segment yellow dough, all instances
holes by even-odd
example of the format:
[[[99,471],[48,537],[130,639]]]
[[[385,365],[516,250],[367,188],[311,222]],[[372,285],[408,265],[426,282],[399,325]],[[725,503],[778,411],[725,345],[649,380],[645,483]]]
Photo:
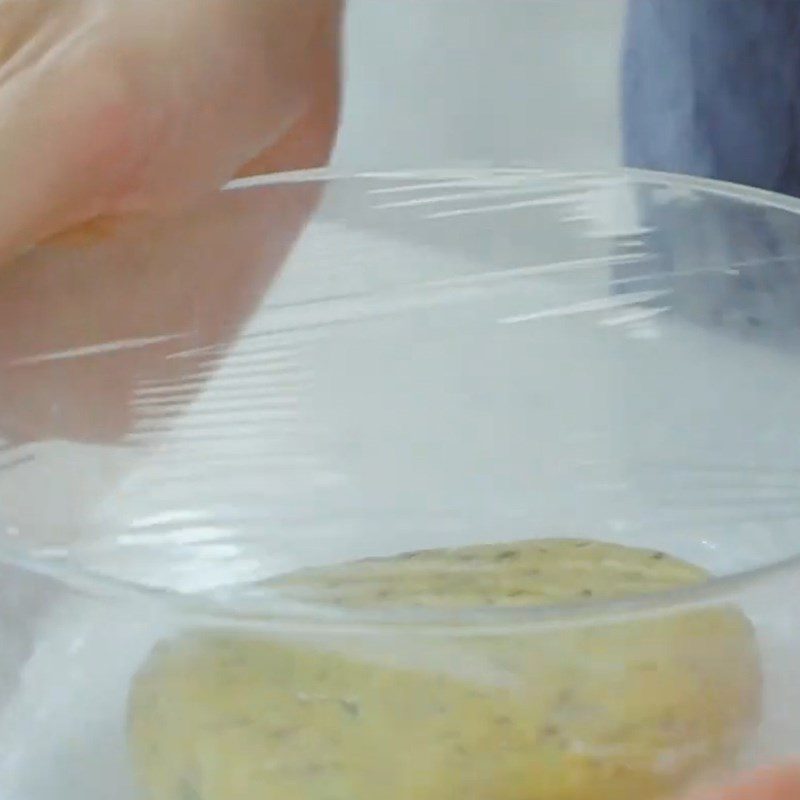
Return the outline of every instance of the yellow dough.
[[[130,744],[136,772],[148,800],[652,800],[679,790],[686,782],[733,760],[758,719],[760,690],[758,658],[751,625],[739,611],[730,607],[699,608],[666,615],[587,623],[588,616],[572,614],[570,623],[525,625],[524,608],[645,594],[705,582],[705,572],[663,554],[600,543],[569,540],[538,541],[424,552],[300,573],[266,584],[283,595],[338,607],[393,611],[406,605],[455,611],[492,606],[520,609],[520,621],[501,626],[488,614],[486,628],[464,627],[463,618],[448,628],[393,625],[300,633],[240,634],[206,629],[159,644],[135,680],[130,699]]]

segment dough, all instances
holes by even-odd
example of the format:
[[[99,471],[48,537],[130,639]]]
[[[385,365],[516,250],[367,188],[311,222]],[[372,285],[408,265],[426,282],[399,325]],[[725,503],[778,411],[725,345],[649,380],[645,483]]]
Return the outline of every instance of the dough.
[[[698,608],[665,615],[592,622],[589,614],[554,615],[555,624],[525,624],[524,608],[639,595],[705,582],[706,572],[661,553],[576,540],[536,540],[528,542],[425,552],[302,572],[267,584],[285,596],[337,606],[391,612],[410,605],[452,614],[453,624],[444,627],[385,624],[375,628],[248,634],[209,630],[191,632],[159,645],[135,680],[130,699],[130,742],[136,773],[151,800],[637,800],[647,800],[676,792],[689,780],[732,761],[759,717],[760,675],[753,630],[743,614],[733,607]],[[465,627],[463,611],[488,605],[520,610],[520,623]]]

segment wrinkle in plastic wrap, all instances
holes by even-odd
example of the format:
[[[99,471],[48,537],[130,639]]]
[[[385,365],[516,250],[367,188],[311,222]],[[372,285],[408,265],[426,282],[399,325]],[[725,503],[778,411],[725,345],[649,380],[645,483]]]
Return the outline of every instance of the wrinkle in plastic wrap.
[[[646,541],[725,575],[793,555],[799,508],[796,403],[800,382],[796,361],[798,209],[769,195],[655,175],[555,173],[521,168],[372,174],[329,182],[315,207],[317,188],[308,175],[279,186],[249,182],[174,232],[133,230],[128,241],[98,244],[90,255],[40,253],[41,263],[9,277],[21,315],[64,284],[78,289],[77,264],[89,279],[122,252],[121,275],[137,278],[95,301],[80,296],[24,347],[3,354],[2,380],[13,400],[0,414],[8,438],[0,451],[0,508],[8,546],[55,574],[66,567],[90,593],[137,584],[208,596],[218,608],[237,608],[237,587],[302,567],[425,547],[547,536],[590,536],[631,544]],[[74,796],[84,796],[80,763],[91,752],[118,775],[122,733],[108,722],[120,709],[132,668],[172,622],[145,603],[131,628],[115,627],[116,611],[53,588],[50,605],[36,610],[43,633],[36,641],[13,644],[31,651],[24,676],[0,725],[0,776],[27,798],[49,798],[48,778],[33,767],[45,759],[71,777]],[[89,691],[107,696],[77,737],[70,737],[76,698]],[[62,665],[62,681],[47,681],[54,660]],[[56,341],[65,330],[81,332],[67,344]],[[36,728],[19,734],[17,718]],[[91,749],[102,740],[107,759]],[[37,747],[14,748],[15,737]]]

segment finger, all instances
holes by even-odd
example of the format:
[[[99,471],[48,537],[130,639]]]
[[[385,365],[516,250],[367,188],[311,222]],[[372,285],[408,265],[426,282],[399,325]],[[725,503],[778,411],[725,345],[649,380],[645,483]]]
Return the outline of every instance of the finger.
[[[244,177],[278,172],[299,170],[322,166],[328,162],[335,141],[339,120],[341,91],[340,48],[339,30],[341,5],[337,6],[321,27],[312,46],[314,57],[314,69],[309,78],[310,98],[306,110],[282,136],[258,155],[239,168],[236,177]]]
[[[766,768],[756,772],[744,778],[741,782],[728,786],[711,790],[698,792],[690,796],[689,800],[800,800],[800,764],[792,763],[776,767]]]
[[[332,139],[337,91],[338,0],[260,0],[256,3],[213,0],[189,3],[140,0],[136,6],[140,27],[122,25],[121,5],[85,4],[84,14],[67,17],[70,26],[44,26],[26,47],[11,76],[0,82],[0,260],[56,233],[104,217],[161,211],[183,205],[218,187],[266,146],[274,146],[270,166],[284,169],[300,160],[319,160]],[[234,34],[242,30],[226,16],[224,25],[210,12],[239,7],[260,15],[251,22],[257,31],[247,42]],[[159,15],[166,8],[178,17],[161,20],[178,40],[155,43],[150,31],[159,29],[148,9]],[[135,27],[132,39],[116,35]],[[238,20],[238,26],[251,21],[245,16]]]
[[[338,78],[337,59],[341,0],[189,0],[175,0],[169,4],[154,0],[172,21],[164,24],[182,31],[181,38],[192,42],[191,55],[184,52],[179,64],[175,64],[175,43],[161,43],[135,77],[135,92],[146,98],[157,94],[167,73],[177,80],[180,96],[167,97],[162,108],[164,120],[150,125],[154,139],[141,181],[146,196],[131,196],[122,211],[133,212],[181,205],[233,178],[245,164],[271,148],[282,146],[304,128],[303,122],[318,112],[321,85],[335,86]]]

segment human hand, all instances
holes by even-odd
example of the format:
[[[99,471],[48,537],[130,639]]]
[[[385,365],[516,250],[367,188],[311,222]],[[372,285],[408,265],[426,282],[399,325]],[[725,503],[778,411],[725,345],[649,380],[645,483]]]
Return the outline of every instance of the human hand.
[[[338,107],[338,32],[341,0],[5,0],[0,0],[0,174],[4,183],[0,208],[0,259],[78,225],[100,226],[118,217],[159,212],[190,203],[237,174],[299,168],[324,163],[332,143]]]

